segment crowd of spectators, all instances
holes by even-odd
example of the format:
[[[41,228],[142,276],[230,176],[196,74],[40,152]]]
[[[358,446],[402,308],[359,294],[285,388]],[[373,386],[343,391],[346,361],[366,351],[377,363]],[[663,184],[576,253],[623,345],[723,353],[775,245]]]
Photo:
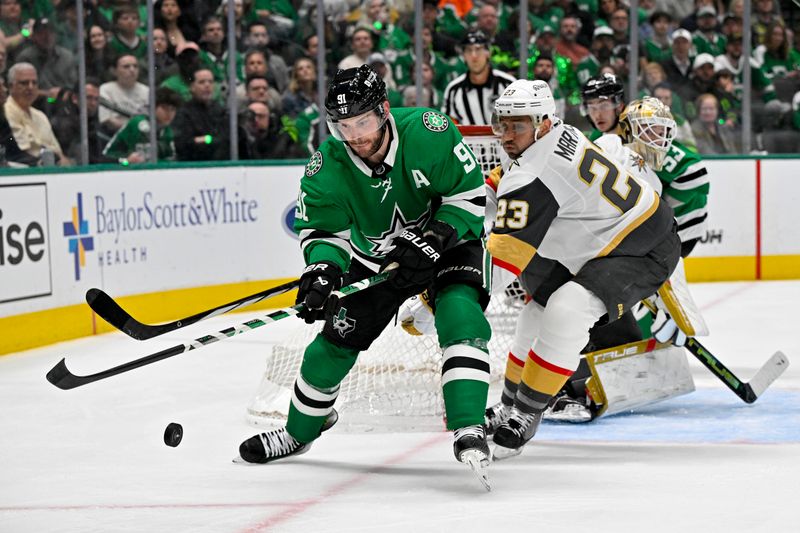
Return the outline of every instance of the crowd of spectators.
[[[495,78],[520,75],[519,48],[527,50],[527,77],[549,81],[566,120],[586,130],[591,127],[580,113],[580,86],[591,77],[608,70],[627,84],[631,61],[638,61],[640,95],[653,95],[670,106],[679,126],[679,140],[705,154],[741,153],[743,71],[748,66],[752,82],[753,150],[768,153],[800,153],[800,12],[791,0],[752,0],[752,54],[746,58],[742,46],[743,0],[640,0],[634,14],[624,0],[528,0],[528,42],[520,43],[518,0],[423,0],[423,58],[415,57],[413,0],[325,0],[324,39],[327,77],[340,68],[371,64],[386,81],[391,106],[416,105],[415,66],[421,60],[424,105],[446,110],[445,92],[456,79],[467,86],[485,83],[486,76],[473,76],[466,36],[478,29],[486,38],[490,70]],[[153,33],[158,160],[216,160],[230,158],[229,92],[235,94],[238,149],[240,159],[299,158],[308,157],[318,144],[317,66],[316,0],[155,0]],[[85,35],[79,35],[76,0],[0,0],[0,165],[71,165],[80,160],[80,114],[78,104],[78,39],[84,42],[90,163],[134,164],[148,160],[151,121],[148,117],[147,10],[145,0],[83,0]],[[236,53],[228,57],[228,4],[234,1]],[[639,58],[629,57],[631,18],[638,20]],[[228,65],[233,62],[237,86],[229,87]]]

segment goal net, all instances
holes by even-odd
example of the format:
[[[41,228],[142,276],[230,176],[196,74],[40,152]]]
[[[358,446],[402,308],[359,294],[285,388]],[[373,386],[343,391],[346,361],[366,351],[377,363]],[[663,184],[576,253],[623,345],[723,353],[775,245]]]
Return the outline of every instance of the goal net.
[[[435,335],[419,336],[408,335],[398,324],[391,323],[369,349],[360,354],[357,361],[342,383],[336,405],[340,415],[338,426],[357,431],[432,431],[444,429],[444,404],[441,391],[441,352]],[[299,371],[305,348],[321,330],[322,321],[312,326],[302,325],[282,343],[275,346],[267,360],[265,372],[246,413],[247,422],[257,426],[268,427],[284,426],[294,383]],[[504,295],[493,297],[485,313],[493,330],[489,346],[492,383],[497,383],[503,380],[506,358],[514,333],[516,317],[522,304],[522,290],[513,285]],[[484,176],[499,163],[499,144],[487,126],[458,127],[481,166]]]

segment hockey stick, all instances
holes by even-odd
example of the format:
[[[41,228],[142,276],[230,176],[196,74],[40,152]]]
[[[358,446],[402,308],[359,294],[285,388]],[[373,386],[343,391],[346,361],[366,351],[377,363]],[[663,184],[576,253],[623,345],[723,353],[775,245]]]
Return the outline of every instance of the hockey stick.
[[[760,368],[750,382],[743,382],[694,337],[687,337],[685,348],[691,353],[713,374],[746,403],[754,403],[763,393],[789,366],[789,359],[780,351],[776,351]],[[641,302],[653,313],[657,312],[655,307],[648,299]]]
[[[763,393],[789,366],[789,359],[780,351],[776,351],[761,367],[749,382],[743,382],[736,376],[694,337],[688,337],[685,346],[700,362],[716,376],[741,399],[747,403],[754,403]]]
[[[294,306],[278,310],[235,326],[223,329],[214,334],[202,336],[190,342],[175,346],[100,372],[93,374],[81,376],[71,373],[67,367],[64,358],[47,373],[46,377],[49,382],[63,390],[68,390],[139,368],[201,347],[257,328],[299,313],[305,308],[301,303]],[[341,298],[384,282],[392,272],[387,271],[353,283],[332,294]]]
[[[197,314],[168,323],[156,325],[144,324],[135,319],[105,292],[96,288],[89,289],[86,294],[86,301],[93,311],[104,320],[117,329],[137,340],[145,340],[188,326],[197,322],[257,303],[267,298],[287,292],[299,286],[299,280],[296,280],[253,294]]]

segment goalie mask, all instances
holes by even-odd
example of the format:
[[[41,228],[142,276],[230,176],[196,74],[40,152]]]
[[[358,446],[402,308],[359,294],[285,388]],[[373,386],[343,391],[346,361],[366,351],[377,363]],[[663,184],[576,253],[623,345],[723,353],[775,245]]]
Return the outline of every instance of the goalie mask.
[[[351,140],[371,134],[382,129],[387,119],[387,114],[383,105],[387,98],[385,84],[376,71],[366,64],[359,67],[343,70],[339,70],[331,81],[325,102],[328,127],[334,138],[343,141]],[[363,120],[345,120],[363,115],[370,112],[375,112],[377,121],[370,116],[365,116]]]
[[[492,130],[495,135],[501,136],[507,127],[506,123],[501,123],[500,119],[504,117],[515,117],[526,116],[531,118],[531,124],[534,129],[542,125],[545,119],[556,120],[555,103],[550,86],[543,80],[517,80],[507,86],[499,98],[495,101],[492,119]]]
[[[630,145],[633,150],[644,158],[645,162],[657,171],[661,170],[666,155],[676,134],[676,124],[668,107],[659,100],[652,97],[646,97],[629,103],[619,117],[620,135],[624,143]]]

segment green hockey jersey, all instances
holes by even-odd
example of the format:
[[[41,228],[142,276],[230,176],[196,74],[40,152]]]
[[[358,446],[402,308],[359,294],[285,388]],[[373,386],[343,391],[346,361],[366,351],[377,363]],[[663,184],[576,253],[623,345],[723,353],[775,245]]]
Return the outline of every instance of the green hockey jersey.
[[[328,259],[347,271],[352,260],[356,260],[374,271],[378,270],[386,254],[393,248],[392,241],[406,227],[415,225],[423,227],[433,219],[447,223],[456,229],[460,240],[480,239],[484,222],[485,192],[482,174],[474,156],[451,121],[438,111],[422,108],[393,109],[387,123],[390,137],[388,152],[382,164],[372,170],[342,142],[329,137],[312,156],[306,165],[296,206],[294,228],[299,234],[306,264]]]
[[[150,141],[150,124],[147,115],[136,115],[129,120],[126,125],[115,134],[110,140],[103,151],[104,156],[116,158],[125,158],[134,152],[139,152],[145,156],[149,153]],[[157,155],[159,161],[175,160],[174,134],[169,125],[157,130]]]
[[[704,237],[706,231],[707,203],[710,186],[707,168],[698,154],[690,150],[677,141],[673,141],[662,168],[657,174],[664,186],[662,195],[673,209],[678,223],[678,233],[682,242]]]

